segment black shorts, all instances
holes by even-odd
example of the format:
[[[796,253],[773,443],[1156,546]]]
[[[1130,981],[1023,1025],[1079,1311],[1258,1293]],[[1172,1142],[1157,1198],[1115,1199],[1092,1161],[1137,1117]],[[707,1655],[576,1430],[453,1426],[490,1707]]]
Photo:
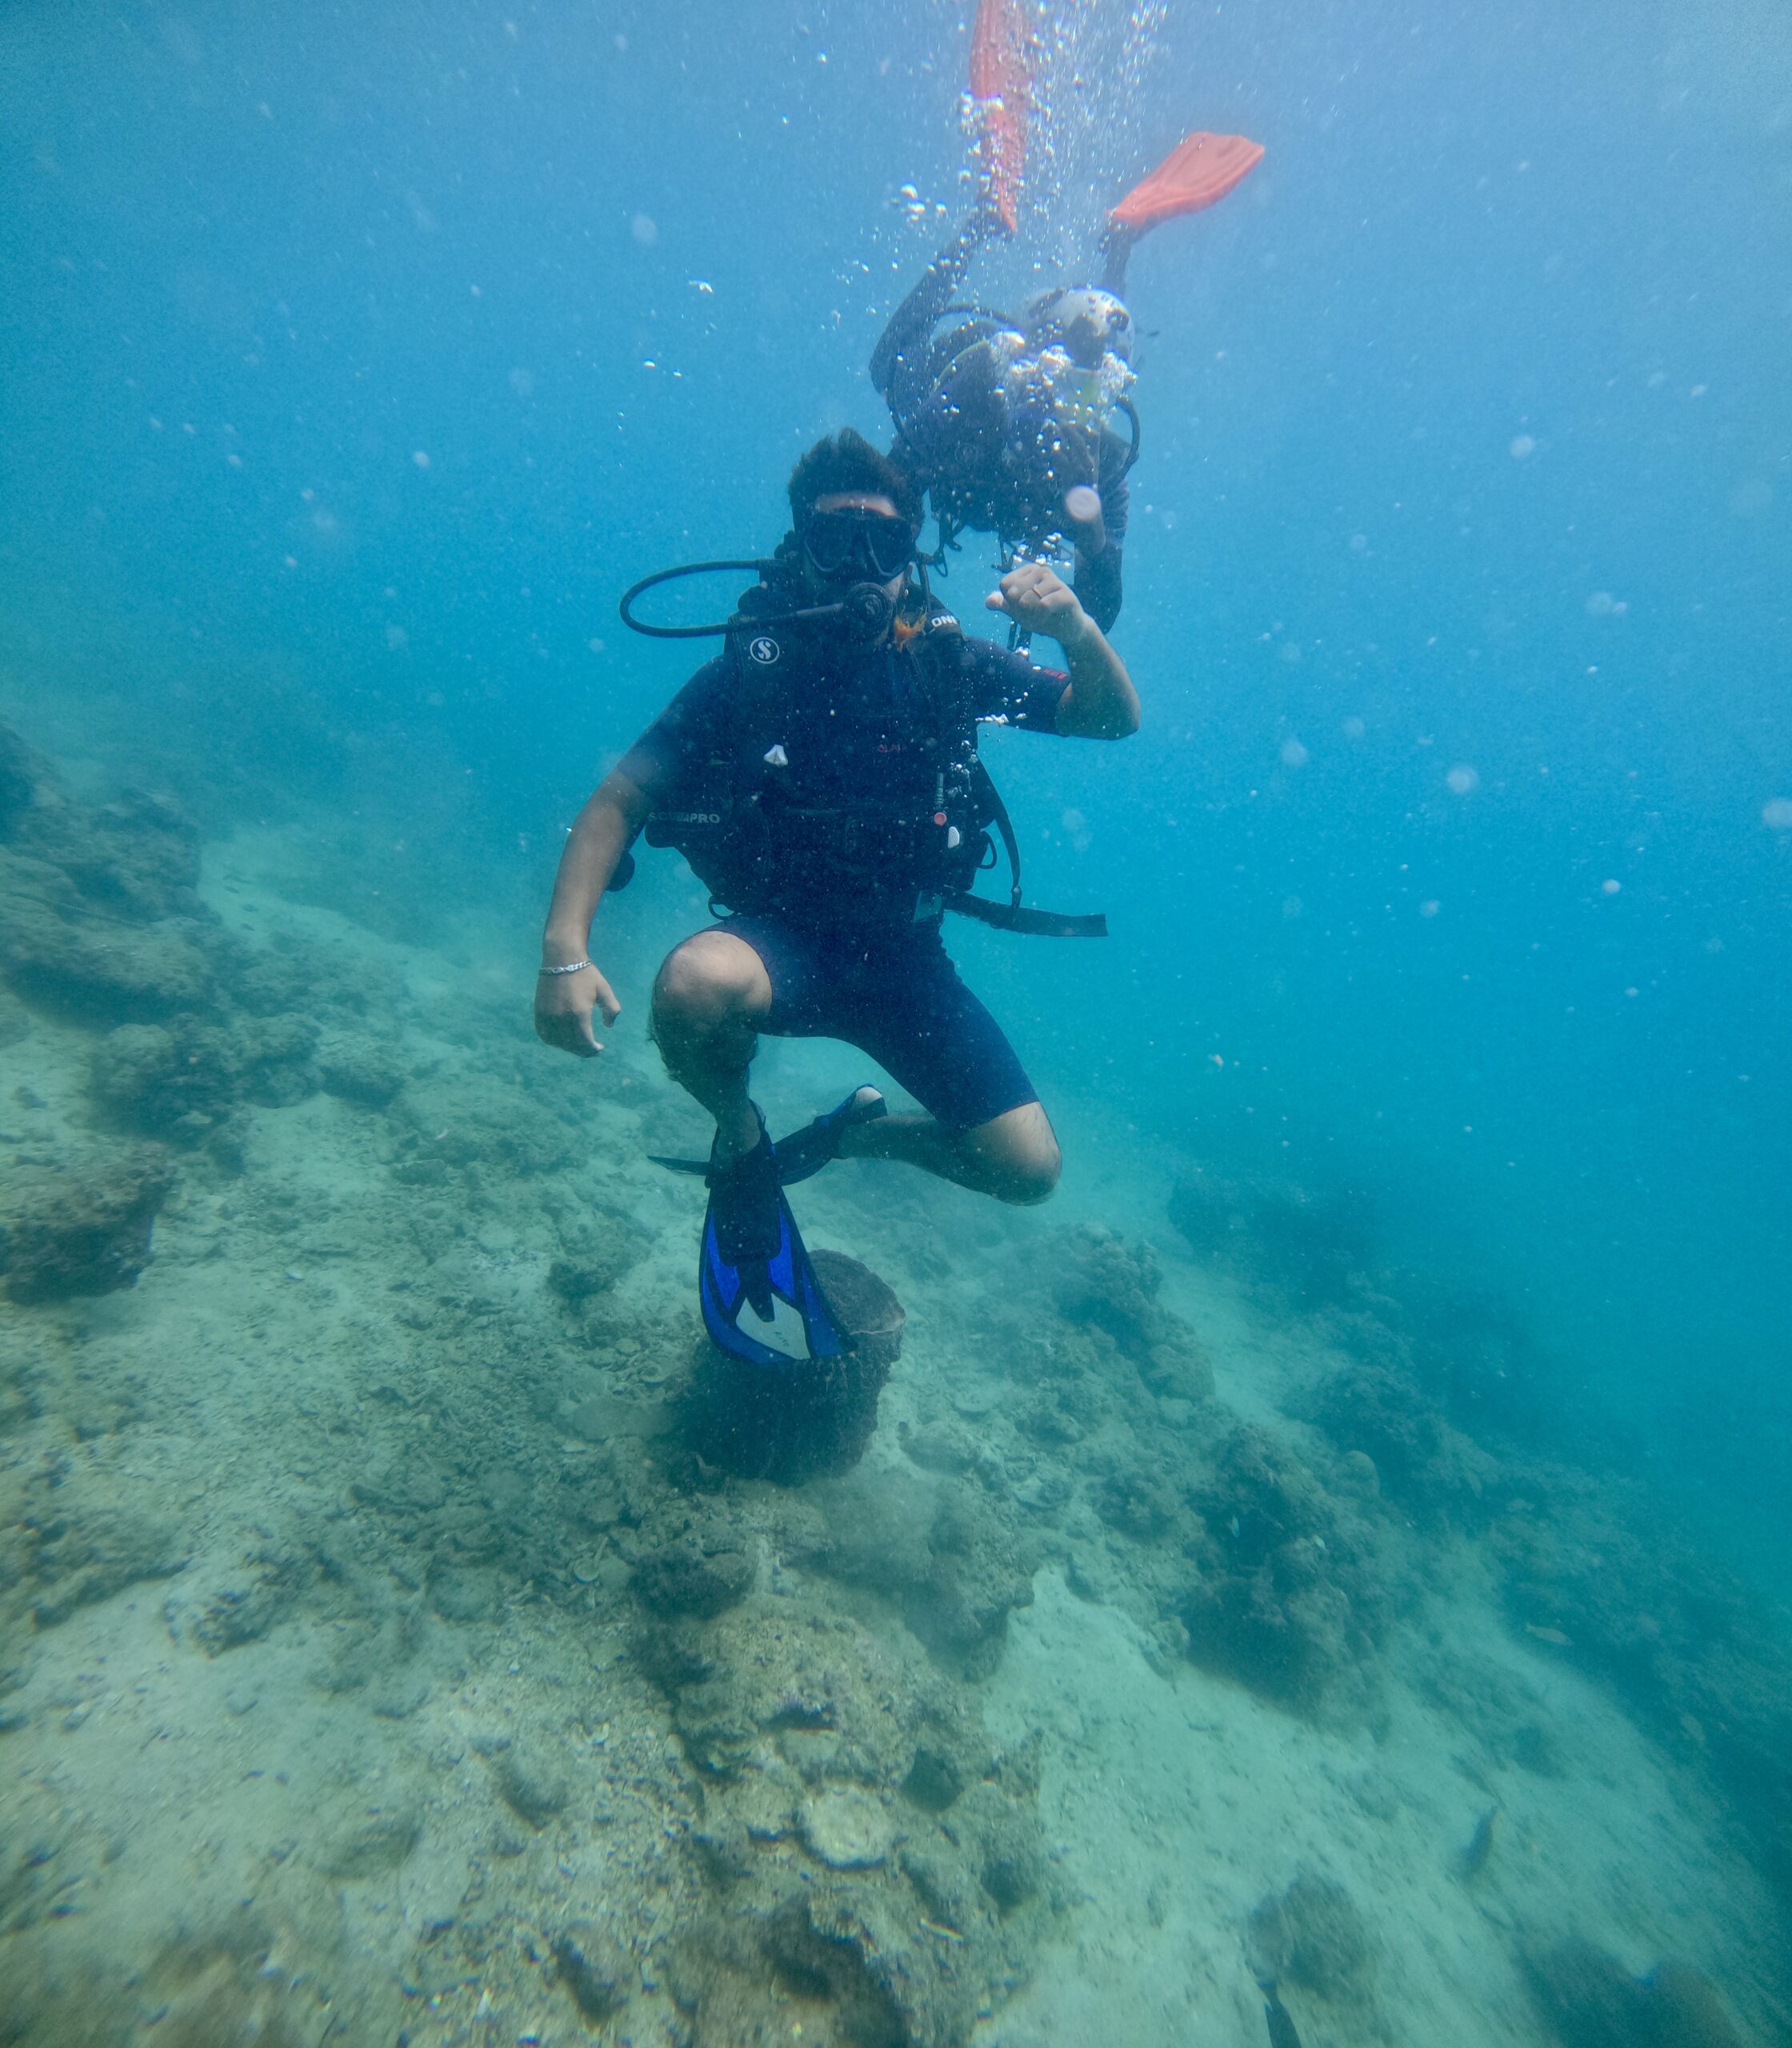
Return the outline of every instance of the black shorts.
[[[956,1130],[970,1130],[1039,1098],[1002,1030],[984,1005],[966,986],[945,950],[937,924],[918,925],[874,940],[808,930],[774,915],[744,914],[730,917],[714,928],[744,940],[759,957],[770,980],[773,1002],[761,1029],[776,1037],[833,1037],[864,1050],[940,1122]]]

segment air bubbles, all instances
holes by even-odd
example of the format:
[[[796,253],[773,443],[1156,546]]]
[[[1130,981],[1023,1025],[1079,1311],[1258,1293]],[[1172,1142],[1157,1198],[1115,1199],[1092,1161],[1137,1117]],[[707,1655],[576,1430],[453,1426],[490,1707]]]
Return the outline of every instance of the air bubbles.
[[[1763,822],[1770,829],[1776,831],[1792,831],[1792,798],[1780,797],[1768,800],[1762,806],[1761,814]]]
[[[1480,780],[1478,771],[1470,765],[1459,764],[1450,769],[1445,778],[1446,786],[1454,794],[1459,796],[1466,796],[1473,792],[1478,785]]]

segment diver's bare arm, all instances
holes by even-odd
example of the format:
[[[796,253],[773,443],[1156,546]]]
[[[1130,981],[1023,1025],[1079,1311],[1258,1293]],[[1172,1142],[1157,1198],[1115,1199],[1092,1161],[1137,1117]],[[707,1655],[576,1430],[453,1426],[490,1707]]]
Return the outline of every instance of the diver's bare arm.
[[[1057,710],[1056,730],[1060,734],[1110,739],[1128,738],[1139,730],[1141,704],[1126,666],[1094,621],[1084,610],[1081,634],[1070,640],[1060,637],[1070,679]]]
[[[651,808],[650,799],[630,778],[614,770],[583,806],[562,853],[542,942],[542,969],[559,969],[587,959],[589,931],[603,892]],[[590,963],[572,973],[544,972],[537,978],[534,1026],[543,1042],[586,1057],[601,1050],[591,1029],[594,1010],[601,1012],[606,1026],[613,1024],[622,1007],[605,977]]]
[[[1063,735],[1105,738],[1126,738],[1138,731],[1141,716],[1139,700],[1124,664],[1070,587],[1046,564],[1022,562],[1009,571],[986,602],[988,608],[1002,613],[1028,632],[1042,634],[1059,642],[1070,678],[1056,709],[1055,730]]]

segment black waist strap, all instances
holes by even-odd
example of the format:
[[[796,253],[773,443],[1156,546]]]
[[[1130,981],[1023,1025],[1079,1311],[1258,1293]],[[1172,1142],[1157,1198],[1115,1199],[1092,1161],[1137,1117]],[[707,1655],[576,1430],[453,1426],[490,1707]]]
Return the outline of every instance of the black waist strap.
[[[1003,843],[1010,868],[1011,900],[1006,905],[978,898],[966,891],[946,891],[942,899],[944,908],[995,928],[1021,934],[1058,938],[1106,938],[1108,934],[1105,914],[1070,915],[1022,906],[1020,850],[1009,813],[981,761],[976,762],[975,770],[987,810]]]
[[[1014,904],[1001,904],[963,892],[946,892],[942,898],[944,909],[998,929],[1021,934],[1058,938],[1106,938],[1108,934],[1106,914],[1071,915]]]

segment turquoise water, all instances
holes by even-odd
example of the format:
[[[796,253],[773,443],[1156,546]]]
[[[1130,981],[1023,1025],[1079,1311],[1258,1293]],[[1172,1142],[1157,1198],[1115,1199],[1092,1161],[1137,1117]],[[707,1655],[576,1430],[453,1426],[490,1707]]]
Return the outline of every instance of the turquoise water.
[[[1394,1519],[1442,1549],[1362,1570],[1410,1620],[1414,1580],[1446,1588],[1426,1654],[1383,1638],[1382,1682],[1416,1698],[1471,1690],[1481,1575],[1510,1569],[1510,1534],[1465,1506],[1482,1488],[1565,1499],[1593,1488],[1610,1530],[1682,1530],[1692,1562],[1654,1635],[1614,1624],[1595,1654],[1564,1606],[1510,1605],[1562,1726],[1637,1744],[1630,1798],[1594,1789],[1590,1734],[1547,1785],[1562,1824],[1650,1860],[1622,1814],[1678,1814],[1674,1886],[1583,1933],[1635,1977],[1677,1957],[1724,1986],[1746,2038],[1784,2039],[1788,1440],[1792,1439],[1792,722],[1786,710],[1792,39],[1754,0],[1652,9],[1398,10],[1071,1],[1039,15],[1039,162],[1020,235],[978,274],[999,304],[1086,262],[1101,210],[1187,127],[1237,131],[1267,150],[1224,205],[1139,247],[1142,451],[1117,635],[1146,706],[1136,740],[1110,750],[1002,737],[989,751],[1026,843],[1030,894],[1066,909],[1106,908],[1100,947],[950,934],[966,974],[1008,1025],[1065,1142],[1054,1210],[1015,1218],[852,1170],[811,1213],[889,1273],[910,1313],[874,1469],[978,1488],[894,1433],[994,1427],[939,1393],[1007,1356],[1050,1312],[1066,1232],[1113,1227],[1167,1275],[1159,1296],[1252,1425],[1350,1438],[1314,1418],[1322,1356],[1378,1356],[1372,1324],[1410,1366],[1426,1414],[1496,1462],[1471,1486],[1418,1486]],[[887,438],[864,366],[882,322],[964,204],[966,10],[622,4],[72,9],[18,0],[0,18],[0,709],[73,802],[168,791],[197,822],[203,894],[226,929],[282,958],[319,948],[318,1014],[494,1127],[530,1113],[559,1132],[527,1167],[360,1186],[378,1142],[246,1082],[234,1163],[187,1130],[158,1257],[98,1307],[12,1306],[9,1340],[37,1390],[7,1424],[16,1477],[60,1458],[167,1473],[195,1455],[194,1403],[234,1442],[225,1380],[177,1395],[184,1345],[240,1358],[260,1287],[181,1234],[202,1210],[280,1273],[278,1182],[346,1241],[332,1325],[345,1386],[395,1280],[494,1230],[514,1275],[606,1202],[652,1249],[629,1312],[657,1331],[687,1314],[694,1214],[653,1187],[640,1154],[701,1142],[641,1034],[660,954],[700,916],[689,875],[658,855],[602,917],[598,954],[627,1004],[615,1080],[555,1062],[522,1022],[554,858],[578,806],[687,672],[685,655],[631,638],[615,616],[622,586],[649,569],[769,547],[784,527],[785,475],[820,432],[847,422]],[[1294,1711],[1229,1667],[1214,1706],[1177,1572],[1205,1569],[1177,1514],[1225,1526],[1209,1486],[1138,1535],[1154,1552],[1107,1587],[1049,1514],[1034,1602],[999,1670],[959,1666],[953,1709],[1006,1745],[1043,1730],[1050,1826],[1088,1853],[1046,1926],[1004,1907],[976,1955],[978,1990],[956,2020],[866,2018],[787,1964],[810,2039],[1095,2041],[1113,1981],[1176,1978],[1170,2007],[1127,2021],[1129,2041],[1262,2038],[1247,1951],[1253,1889],[1283,1896],[1298,1867],[1350,1889],[1370,1923],[1443,1858],[1360,1844],[1349,1826],[1197,1903],[1183,1850],[1099,1863],[1105,1810],[1077,1806],[1128,1738],[1170,1808],[1198,1773],[1191,1731],[1222,1725],[1286,1764],[1277,1814],[1318,1824],[1330,1709]],[[286,1901],[294,1964],[368,2002],[352,2038],[757,2039],[643,1935],[622,2018],[593,2020],[536,1905],[540,2021],[470,1946],[447,1975],[490,1994],[439,2019],[378,1989],[419,1967],[382,1940],[319,1933],[322,1909]],[[9,1579],[2,1665],[30,1718],[0,1755],[156,1837],[142,1754],[99,1726],[62,1733],[61,1672],[129,1642],[97,1590],[71,1619],[32,1620],[30,1570]],[[240,959],[200,1010],[46,997],[14,958],[19,1184],[118,1138],[90,1078],[100,1032],[234,1016]],[[1586,2039],[1585,1998],[1526,1991],[1524,1885],[1475,1910],[1480,1977],[1430,1977],[1394,1943],[1381,1966],[1389,2038]],[[154,1971],[178,1939],[148,1903],[190,1853],[132,1850],[90,1940],[0,1888],[1,1941],[50,1987],[2,2039],[62,2038],[85,1970]],[[1485,1758],[1458,1812],[1447,1784],[1454,1736],[1338,1710],[1341,1742],[1409,1742],[1441,1841],[1524,1806]],[[636,1898],[648,1853],[586,1862],[544,1821],[486,1885]],[[560,1304],[513,1308],[560,1402],[641,1394],[620,1353],[599,1387]],[[429,1610],[432,1699],[477,1690],[510,1661],[498,1626]],[[436,1838],[326,1867],[346,1926],[372,1926],[378,1885],[418,1882]],[[474,1369],[470,1310],[436,1310],[408,1352],[404,1403]],[[767,1054],[767,1098],[788,1114],[860,1064],[818,1047]],[[1304,2038],[1370,2038],[1365,2002],[1311,1987],[1282,1958]],[[701,1746],[650,1672],[613,1711],[646,1746]],[[348,1439],[315,1442],[298,1524],[354,1500]],[[622,1590],[564,1608],[554,1654],[578,1658],[633,1612]],[[1133,1654],[1137,1710],[1104,1750],[1098,1689],[1064,1675]],[[922,1690],[938,1630],[842,1614]],[[1135,1428],[1173,1488],[1224,1458],[1201,1434]],[[407,1594],[343,1618],[323,1594],[283,1628],[402,1630]],[[706,1494],[758,1541],[810,1556],[757,1492]],[[747,1827],[690,1763],[682,1834]],[[969,614],[991,565],[974,540],[944,592]],[[311,1686],[318,1745],[366,1700]],[[6,1850],[18,1870],[46,1823],[21,1792]],[[1500,1860],[1552,1854],[1542,1819],[1513,1820]],[[281,1453],[283,1410],[242,1426],[246,1458]],[[198,1510],[176,1531],[193,1584],[210,1556]],[[139,1386],[90,1428],[78,1386]],[[552,1449],[463,1418],[538,1470]],[[1200,1820],[1206,1842],[1245,1841],[1249,1813]],[[187,1987],[121,2006],[118,2039]],[[546,1582],[522,1546],[478,1568]],[[1080,1455],[1034,1443],[1026,1485]]]

